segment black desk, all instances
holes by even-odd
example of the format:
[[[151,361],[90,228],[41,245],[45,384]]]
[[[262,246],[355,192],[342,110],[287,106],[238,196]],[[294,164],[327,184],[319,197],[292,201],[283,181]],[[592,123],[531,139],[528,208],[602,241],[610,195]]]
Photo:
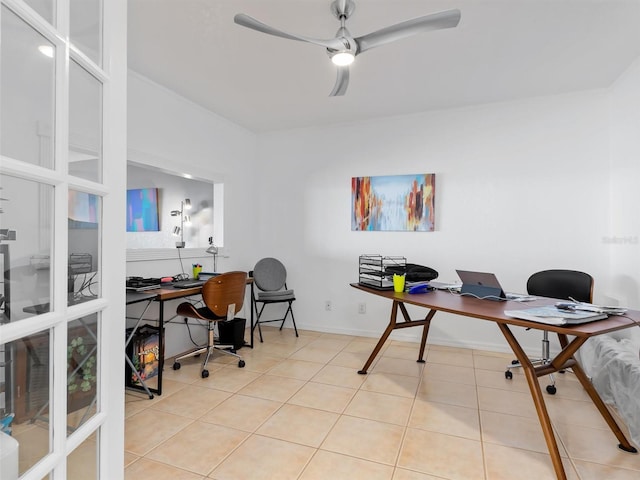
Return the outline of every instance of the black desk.
[[[190,288],[175,288],[171,286],[161,286],[160,288],[139,292],[133,292],[127,291],[127,305],[140,302],[147,301],[149,304],[154,301],[159,302],[158,325],[160,331],[159,340],[159,349],[161,353],[159,359],[159,370],[157,378],[157,389],[148,388],[148,395],[152,392],[158,395],[162,395],[162,374],[164,366],[164,304],[168,301],[192,296],[201,294],[202,288],[201,286]],[[253,349],[253,332],[254,314],[253,295],[251,298],[250,312],[251,340],[249,346]],[[253,282],[253,278],[247,277],[246,286],[251,286]],[[138,389],[147,391],[147,390],[141,387]],[[137,390],[138,387],[131,387]],[[131,303],[128,301],[131,297]]]

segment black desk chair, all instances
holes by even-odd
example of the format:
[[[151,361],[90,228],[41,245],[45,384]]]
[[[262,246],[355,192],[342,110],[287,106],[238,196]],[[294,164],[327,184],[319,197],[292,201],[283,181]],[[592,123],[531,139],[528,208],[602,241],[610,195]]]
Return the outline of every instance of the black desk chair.
[[[244,367],[245,363],[241,356],[237,354],[233,345],[223,345],[215,344],[214,327],[215,323],[227,321],[230,310],[235,314],[242,309],[245,293],[247,272],[234,271],[221,274],[210,279],[202,286],[202,295],[205,306],[198,308],[190,302],[183,302],[177,308],[177,315],[207,321],[208,341],[206,346],[196,348],[187,353],[175,358],[173,369],[178,370],[182,359],[206,353],[202,364],[201,377],[206,378],[210,375],[206,368],[209,358],[214,349],[218,350],[224,354],[233,356],[239,359],[238,368]]]
[[[538,296],[556,298],[562,300],[573,300],[590,303],[592,302],[594,279],[588,274],[583,272],[570,270],[545,270],[533,274],[527,281],[527,294]],[[550,362],[549,337],[546,329],[543,333],[541,358],[531,359],[533,365],[544,365]],[[505,378],[512,379],[511,369],[521,367],[520,361],[514,360],[505,372]],[[549,394],[556,394],[555,378],[550,374],[551,384],[547,385],[546,390]]]
[[[295,299],[295,295],[293,290],[288,288],[286,282],[287,274],[286,269],[280,261],[274,258],[263,258],[255,265],[254,269],[250,274],[254,280],[252,286],[252,292],[256,306],[257,319],[253,328],[258,327],[260,339],[260,342],[263,342],[261,327],[261,323],[280,322],[280,330],[282,330],[286,318],[290,313],[296,337],[299,337],[292,309],[292,304]],[[275,304],[284,303],[288,304],[285,314],[282,318],[266,320],[262,319],[262,315],[266,305]],[[253,287],[257,287],[258,291],[256,296]],[[258,312],[258,303],[263,304]]]

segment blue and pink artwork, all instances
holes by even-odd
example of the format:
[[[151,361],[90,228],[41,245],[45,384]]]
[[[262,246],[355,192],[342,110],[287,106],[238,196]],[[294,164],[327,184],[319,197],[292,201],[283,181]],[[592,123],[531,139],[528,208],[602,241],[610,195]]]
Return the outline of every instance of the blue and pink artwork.
[[[127,232],[159,231],[158,206],[158,188],[144,188],[142,189],[135,189],[127,190]]]
[[[429,232],[434,231],[435,221],[435,174],[416,174],[414,175],[376,176],[366,177],[353,177],[351,186],[352,208],[351,229],[355,231],[416,231]]]

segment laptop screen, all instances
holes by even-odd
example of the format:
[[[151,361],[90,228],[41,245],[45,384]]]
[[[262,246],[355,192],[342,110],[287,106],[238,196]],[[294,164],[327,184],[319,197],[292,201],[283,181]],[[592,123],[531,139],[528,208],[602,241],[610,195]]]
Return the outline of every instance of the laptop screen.
[[[504,292],[496,277],[493,273],[456,270],[456,271],[462,282],[461,294],[466,294],[480,298],[499,299],[505,299],[506,297]]]

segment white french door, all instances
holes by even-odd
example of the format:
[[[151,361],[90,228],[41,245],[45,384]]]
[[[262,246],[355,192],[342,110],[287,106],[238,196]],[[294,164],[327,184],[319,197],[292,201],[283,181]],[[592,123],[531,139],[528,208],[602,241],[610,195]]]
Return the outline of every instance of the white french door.
[[[2,270],[0,297],[0,475],[2,480],[123,479],[123,382],[125,313],[124,300],[125,252],[124,203],[126,184],[126,0],[0,0],[0,266]]]

